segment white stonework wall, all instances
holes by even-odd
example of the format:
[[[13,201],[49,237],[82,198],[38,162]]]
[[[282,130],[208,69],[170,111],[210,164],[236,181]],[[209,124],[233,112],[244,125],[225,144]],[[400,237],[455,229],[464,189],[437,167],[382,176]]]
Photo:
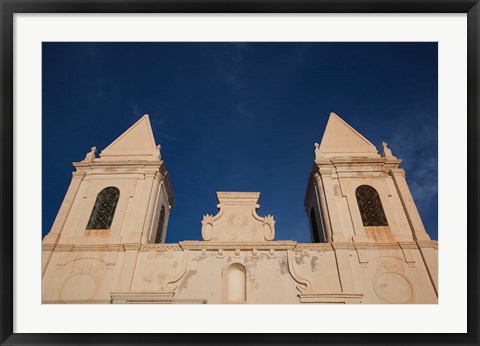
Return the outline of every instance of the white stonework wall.
[[[230,264],[239,263],[246,268],[246,303],[326,303],[330,302],[345,303],[437,303],[435,279],[428,274],[428,266],[415,243],[392,246],[381,245],[355,246],[347,243],[319,244],[296,244],[292,242],[273,241],[268,244],[251,244],[244,249],[231,250],[231,244],[201,244],[206,242],[196,242],[192,245],[151,244],[128,250],[123,248],[84,251],[75,248],[55,251],[43,279],[42,299],[44,303],[123,303],[131,302],[172,303],[225,303],[226,278],[224,273]],[[429,250],[436,251],[436,243],[428,244]],[[166,295],[156,299],[149,300],[158,293]]]
[[[319,230],[325,229],[326,243],[301,244],[291,241],[274,240],[276,220],[270,215],[263,217],[257,214],[260,193],[256,192],[217,192],[219,212],[215,215],[204,215],[201,230],[203,241],[185,241],[175,244],[164,244],[173,198],[169,177],[152,133],[148,116],[142,118],[96,157],[94,147],[82,162],[74,163],[75,169],[70,186],[51,230],[42,242],[42,303],[191,303],[273,304],[322,303],[411,303],[434,304],[438,302],[438,242],[430,240],[422,224],[404,177],[400,163],[386,146],[381,156],[373,145],[333,113],[330,119],[321,145],[316,145],[314,167],[310,175],[305,200],[307,215],[314,209]],[[98,193],[107,186],[116,186],[121,192],[111,228],[107,230],[85,230]],[[354,190],[363,183],[374,187],[379,194],[389,226],[364,228]],[[153,244],[162,204],[166,213],[162,244]]]

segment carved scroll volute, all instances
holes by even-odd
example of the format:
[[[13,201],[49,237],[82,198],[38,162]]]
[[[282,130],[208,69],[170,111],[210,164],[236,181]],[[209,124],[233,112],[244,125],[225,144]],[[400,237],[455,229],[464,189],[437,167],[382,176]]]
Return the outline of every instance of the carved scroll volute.
[[[207,241],[212,239],[213,235],[213,216],[206,214],[201,222],[202,223],[202,227],[201,231],[203,240]]]
[[[275,235],[275,232],[274,228],[275,220],[274,220],[272,215],[269,215],[263,218],[263,222],[264,236],[265,240],[273,240]]]
[[[161,287],[161,290],[170,292],[175,291],[178,285],[180,279],[182,279],[186,273],[189,261],[188,262],[189,256],[189,250],[184,250],[183,255],[182,263],[177,273],[167,279]]]
[[[203,216],[203,220],[201,221],[202,225],[202,227],[201,231],[203,240],[208,241],[212,239],[214,235],[213,228],[214,222],[221,217],[223,213],[223,209],[220,209],[219,213],[215,216],[207,214]]]
[[[299,275],[296,271],[294,265],[294,255],[292,250],[287,250],[288,265],[289,271],[292,277],[297,283],[296,287],[299,292],[302,293],[307,293],[311,291],[312,286],[309,280],[301,277]]]

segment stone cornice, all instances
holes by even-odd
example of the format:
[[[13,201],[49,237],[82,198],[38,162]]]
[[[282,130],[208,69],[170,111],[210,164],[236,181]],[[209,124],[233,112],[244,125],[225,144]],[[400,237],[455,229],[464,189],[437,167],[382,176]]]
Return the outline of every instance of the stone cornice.
[[[79,162],[74,162],[72,163],[75,168],[85,168],[89,167],[93,168],[98,167],[103,167],[116,166],[114,167],[123,166],[136,166],[139,168],[150,167],[154,168],[159,169],[162,164],[163,164],[163,160],[134,160],[136,159],[130,160],[122,160],[104,159],[106,160],[99,159],[94,160],[96,161],[90,162],[83,161]]]
[[[55,244],[42,244],[42,251],[54,251],[54,250],[56,246]]]
[[[390,175],[399,176],[405,177],[405,173],[404,169],[396,167],[392,168],[390,168],[389,173]]]
[[[110,295],[113,304],[143,304],[141,303],[150,304],[156,304],[154,303],[162,304],[171,303],[175,292],[162,292],[140,291],[132,291],[130,292],[111,292]]]
[[[413,241],[408,241],[410,242],[398,242],[398,245],[403,249],[418,249],[419,247],[417,243]]]
[[[86,176],[86,172],[82,171],[76,171],[72,172],[72,174],[73,179],[74,178],[81,179],[85,177]]]
[[[337,174],[343,177],[348,177],[352,174],[360,172],[367,174],[383,174],[391,172],[392,170],[397,171],[404,171],[399,166],[402,161],[401,159],[381,157],[335,157],[328,159],[323,159],[320,161],[316,161],[311,173],[312,174],[319,172],[322,177],[331,176]],[[311,175],[308,180],[312,180]],[[352,177],[356,177],[356,175],[352,175]]]
[[[360,302],[364,294],[358,293],[305,293],[303,294],[298,294],[301,303],[360,303]]]
[[[334,157],[330,160],[332,164],[337,165],[363,164],[375,164],[379,165],[386,164],[398,165],[403,161],[400,159],[396,159],[381,157]]]
[[[438,249],[438,241],[436,240],[424,240],[423,241],[419,241],[415,242],[417,243],[419,248],[429,248]]]
[[[334,250],[353,250],[354,248],[354,243],[348,242],[332,242],[331,244]]]
[[[308,243],[297,243],[296,241],[284,240],[276,241],[250,242],[222,242],[200,241],[182,241],[178,243],[160,244],[142,244],[138,243],[126,244],[105,244],[101,245],[89,244],[78,245],[72,244],[52,244],[50,243],[42,244],[42,251],[61,251],[82,252],[117,251],[122,252],[126,250],[138,250],[142,252],[155,251],[214,250],[271,250],[318,251],[331,251],[340,249],[355,250],[374,250],[397,249],[410,249],[427,248],[438,249],[438,241],[434,240],[424,241],[409,241],[390,243],[356,242]]]
[[[140,250],[142,244],[140,243],[130,243],[128,244],[123,244],[124,249],[127,250]]]
[[[297,251],[307,250],[312,251],[333,251],[334,249],[331,243],[297,243],[294,249],[292,250]]]
[[[180,241],[179,244],[183,250],[216,250],[220,249],[227,250],[251,250],[255,249],[260,250],[293,250],[297,243],[296,241],[275,241],[253,242],[223,242],[201,241]]]
[[[172,244],[142,244],[140,248],[140,252],[157,251],[169,251],[167,250],[176,251],[182,251],[182,249],[178,243],[174,243]]]

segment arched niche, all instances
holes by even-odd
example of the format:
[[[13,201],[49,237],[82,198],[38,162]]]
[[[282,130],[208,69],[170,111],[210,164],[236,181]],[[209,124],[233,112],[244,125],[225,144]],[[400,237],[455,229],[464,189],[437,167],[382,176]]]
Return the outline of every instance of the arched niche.
[[[242,264],[238,263],[233,263],[226,269],[225,276],[225,303],[246,303],[246,268]]]

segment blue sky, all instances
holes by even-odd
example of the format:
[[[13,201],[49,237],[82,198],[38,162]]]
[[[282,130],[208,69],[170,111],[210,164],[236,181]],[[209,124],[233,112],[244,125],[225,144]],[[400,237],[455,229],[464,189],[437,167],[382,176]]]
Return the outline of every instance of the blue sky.
[[[330,112],[335,112],[380,149],[382,140],[388,142],[395,156],[402,159],[408,182],[428,233],[434,239],[438,239],[437,179],[438,175],[437,47],[436,43],[313,43],[43,43],[42,176],[42,235],[48,234],[70,182],[73,161],[81,161],[93,145],[101,151],[143,115],[148,112],[157,143],[162,145],[162,157],[170,174],[175,200],[168,228],[167,242],[201,239],[201,221],[204,214],[216,214],[216,191],[257,191],[261,193],[259,215],[273,214],[276,220],[276,239],[291,239],[303,242],[310,242],[308,221],[303,205],[308,176],[313,164],[315,142],[320,142]]]

